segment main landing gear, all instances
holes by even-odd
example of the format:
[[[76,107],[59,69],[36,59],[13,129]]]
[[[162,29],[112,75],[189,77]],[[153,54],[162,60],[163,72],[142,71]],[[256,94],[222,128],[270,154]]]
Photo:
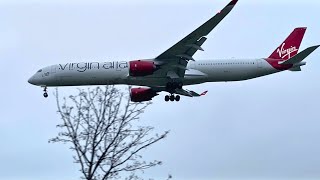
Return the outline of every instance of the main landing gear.
[[[46,99],[48,96],[47,89],[46,85],[44,88],[44,93],[43,95]]]
[[[165,100],[166,102],[170,101],[174,102],[172,101],[178,101],[176,102],[180,101],[180,96],[178,95],[174,96],[176,95],[171,94],[170,96],[168,95],[165,96]]]
[[[183,85],[183,83],[181,82],[168,82],[166,86],[167,89],[171,90],[178,89],[182,89]]]
[[[173,82],[169,82],[166,84],[166,88],[167,92],[168,92],[172,95],[167,95],[165,96],[165,100],[166,102],[171,101],[171,102],[175,101],[179,102],[177,101],[180,101],[180,96],[178,95],[174,95],[176,89],[182,89],[183,85],[183,83],[181,82],[177,82],[171,81]]]

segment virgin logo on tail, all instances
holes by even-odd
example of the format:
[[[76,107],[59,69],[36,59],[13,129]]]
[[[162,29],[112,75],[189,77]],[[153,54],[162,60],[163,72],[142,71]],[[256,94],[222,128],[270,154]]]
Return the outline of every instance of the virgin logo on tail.
[[[298,48],[297,50],[296,46],[291,47],[287,49],[284,49],[284,47],[286,43],[283,43],[280,49],[279,47],[277,50],[278,55],[279,53],[279,57],[283,59],[283,58],[288,57],[289,60],[291,58],[291,54],[298,51]]]

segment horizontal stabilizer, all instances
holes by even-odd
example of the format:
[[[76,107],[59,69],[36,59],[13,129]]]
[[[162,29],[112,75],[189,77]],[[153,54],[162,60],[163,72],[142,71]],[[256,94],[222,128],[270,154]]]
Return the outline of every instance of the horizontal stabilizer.
[[[302,61],[314,51],[320,46],[320,45],[316,45],[318,46],[313,46],[306,49],[299,53],[295,56],[286,61],[285,61],[280,64],[294,64],[298,63]]]

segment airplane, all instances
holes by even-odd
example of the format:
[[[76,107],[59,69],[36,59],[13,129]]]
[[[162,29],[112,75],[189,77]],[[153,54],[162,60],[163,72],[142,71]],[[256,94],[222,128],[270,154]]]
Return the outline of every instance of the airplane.
[[[66,86],[101,85],[115,85],[122,84],[127,85],[144,86],[146,87],[131,88],[130,97],[132,102],[139,102],[150,101],[162,91],[170,93],[164,97],[165,101],[180,101],[180,96],[195,97],[203,96],[208,92],[198,93],[182,88],[188,85],[202,84],[208,82],[219,82],[240,81],[247,80],[285,71],[301,71],[301,66],[307,65],[303,60],[320,46],[320,45],[310,47],[298,53],[303,37],[306,31],[305,27],[296,28],[280,46],[267,58],[213,60],[195,61],[193,55],[198,51],[203,51],[202,45],[207,39],[208,34],[228,15],[239,0],[233,0],[220,11],[210,19],[191,33],[154,59],[144,59],[128,61],[96,62],[86,62],[59,64],[46,67],[39,70],[28,80],[29,83],[44,88],[44,97],[48,97],[47,87]]]

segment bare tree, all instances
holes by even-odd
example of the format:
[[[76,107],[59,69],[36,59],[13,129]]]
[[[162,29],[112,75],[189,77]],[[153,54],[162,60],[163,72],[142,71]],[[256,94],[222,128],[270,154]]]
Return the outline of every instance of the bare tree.
[[[91,180],[105,180],[119,178],[125,175],[129,179],[138,179],[135,172],[139,170],[144,170],[161,164],[161,161],[156,160],[149,162],[144,161],[141,155],[141,151],[161,140],[165,138],[168,132],[158,135],[149,135],[154,128],[149,126],[139,126],[139,117],[150,103],[131,103],[130,98],[126,98],[122,92],[113,86],[107,86],[103,88],[98,87],[94,89],[83,90],[79,89],[77,95],[65,98],[61,101],[59,97],[58,90],[56,90],[56,99],[58,110],[63,123],[56,126],[62,130],[56,137],[48,141],[51,142],[70,143],[71,149],[75,152],[74,161],[80,165],[80,170],[82,174],[82,179]]]

